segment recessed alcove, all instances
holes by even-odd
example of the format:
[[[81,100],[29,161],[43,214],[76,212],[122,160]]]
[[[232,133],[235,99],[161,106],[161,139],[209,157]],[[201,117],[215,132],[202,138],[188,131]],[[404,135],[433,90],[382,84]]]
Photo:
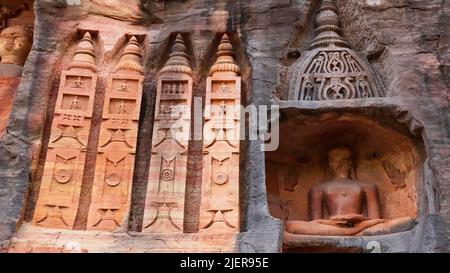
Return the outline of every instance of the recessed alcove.
[[[287,102],[298,106],[281,109],[279,148],[271,152],[266,152],[266,181],[268,202],[271,215],[286,222],[291,220],[310,221],[308,192],[313,187],[330,179],[327,154],[331,150],[338,147],[346,147],[351,150],[353,165],[351,177],[362,183],[374,183],[378,190],[381,215],[382,219],[394,219],[407,216],[415,220],[424,209],[419,209],[422,205],[422,197],[418,195],[422,190],[423,147],[419,138],[411,134],[405,125],[396,120],[396,115],[392,109],[372,107],[377,103],[375,100],[364,107],[362,101],[357,108],[349,102],[333,102],[334,106],[329,102],[319,103],[309,103]],[[308,245],[307,249],[299,248],[294,251],[358,251],[362,250],[350,243],[348,247],[333,248],[330,238],[342,242],[342,238],[355,241],[355,236],[318,236],[300,235],[296,237],[291,234],[285,237],[285,245]]]

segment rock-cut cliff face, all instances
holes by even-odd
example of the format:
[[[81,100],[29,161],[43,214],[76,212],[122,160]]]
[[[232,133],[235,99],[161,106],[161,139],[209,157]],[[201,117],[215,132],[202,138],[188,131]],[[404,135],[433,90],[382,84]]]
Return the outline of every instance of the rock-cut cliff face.
[[[158,72],[168,58],[175,33],[183,33],[193,72],[193,95],[205,98],[205,87],[209,69],[215,61],[216,50],[222,33],[228,33],[236,53],[235,58],[241,69],[242,85],[242,104],[270,105],[274,102],[288,100],[291,68],[307,50],[314,35],[314,20],[320,0],[108,0],[35,0],[34,9],[36,15],[33,47],[26,62],[14,101],[6,133],[0,141],[0,250],[6,251],[18,229],[31,221],[38,201],[52,122],[62,70],[66,68],[76,50],[76,44],[82,31],[91,30],[98,75],[97,91],[105,86],[110,64],[119,61],[116,57],[127,42],[128,34],[138,35],[142,46],[144,71],[143,92],[128,229],[133,232],[142,230],[148,174],[149,165]],[[427,205],[422,209],[437,217],[431,226],[423,229],[433,231],[424,236],[419,245],[409,247],[408,251],[450,251],[435,238],[445,238],[450,230],[450,132],[449,128],[450,40],[450,1],[441,0],[337,0],[336,5],[344,37],[361,58],[369,64],[382,82],[385,94],[404,114],[410,130],[419,136],[424,145],[422,153],[428,165],[424,180],[433,189],[427,193]],[[266,189],[265,154],[259,149],[261,142],[253,140],[241,142],[240,187],[241,231],[235,251],[280,251],[282,246],[283,224],[269,213]],[[192,233],[198,230],[202,183],[202,141],[192,140],[189,147],[188,173],[186,183],[186,203],[190,204],[185,213],[184,230]],[[79,211],[89,209],[94,174],[92,170],[84,174]],[[97,152],[87,148],[86,165],[95,161]],[[90,134],[89,146],[97,147],[98,129]],[[79,216],[75,221],[75,229],[84,229],[87,220]],[[100,128],[101,113],[92,116],[92,128]],[[98,92],[94,107],[102,107],[103,93]]]

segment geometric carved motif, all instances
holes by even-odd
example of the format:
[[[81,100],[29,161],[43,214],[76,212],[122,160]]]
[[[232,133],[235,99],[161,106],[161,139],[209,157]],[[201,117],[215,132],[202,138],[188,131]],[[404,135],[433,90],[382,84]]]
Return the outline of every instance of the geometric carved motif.
[[[311,44],[311,50],[306,53],[300,60],[294,71],[294,76],[291,82],[289,96],[289,100],[311,101],[326,100],[363,99],[368,98],[381,97],[385,96],[380,79],[374,74],[372,70],[349,46],[348,42],[341,37],[341,32],[340,23],[333,0],[324,0],[321,5],[316,20],[317,27],[316,30],[317,35]]]
[[[200,213],[200,232],[219,233],[233,233],[239,231],[239,150],[240,106],[241,79],[239,75],[239,68],[235,62],[233,46],[225,33],[218,48],[217,59],[215,63],[211,68],[207,83],[205,114],[203,153],[203,176]]]
[[[193,83],[189,57],[185,43],[181,34],[178,34],[173,44],[169,58],[164,67],[160,70],[158,78],[152,145],[152,151],[150,163],[149,176],[144,213],[143,232],[160,233],[183,233],[185,192],[187,168],[187,154],[189,141],[191,117],[190,110],[192,99],[192,89]]]
[[[61,80],[53,119],[41,186],[33,220],[34,224],[47,227],[56,228],[72,229],[77,213],[85,161],[86,147],[91,124],[95,91],[97,79],[93,43],[90,33],[86,31],[67,70],[62,71]]]
[[[110,231],[127,228],[128,214],[130,207],[132,180],[133,175],[140,109],[143,86],[143,68],[141,64],[142,51],[139,43],[135,36],[132,36],[125,47],[118,64],[108,79],[106,90],[99,138],[98,151],[95,167],[95,176],[92,191],[91,202],[88,217],[87,229],[102,230]]]

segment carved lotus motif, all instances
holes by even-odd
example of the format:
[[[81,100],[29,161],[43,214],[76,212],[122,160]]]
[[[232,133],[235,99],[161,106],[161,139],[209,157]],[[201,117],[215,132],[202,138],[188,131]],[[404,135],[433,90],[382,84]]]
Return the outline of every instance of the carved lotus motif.
[[[70,170],[64,169],[60,169],[62,170],[58,170],[55,174],[55,178],[58,183],[63,184],[68,183],[72,178],[72,173]]]
[[[167,169],[163,169],[160,176],[163,181],[170,181],[174,179],[174,174],[173,170]]]
[[[214,182],[219,185],[222,185],[228,182],[228,175],[224,173],[218,173],[215,178]]]
[[[120,177],[117,173],[113,173],[109,175],[105,180],[106,183],[110,186],[114,187],[120,184],[120,179],[121,181]]]

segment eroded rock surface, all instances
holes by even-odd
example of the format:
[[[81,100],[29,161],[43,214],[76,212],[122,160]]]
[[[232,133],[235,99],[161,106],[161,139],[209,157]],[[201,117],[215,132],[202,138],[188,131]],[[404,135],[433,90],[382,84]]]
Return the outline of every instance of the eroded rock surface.
[[[30,222],[37,202],[43,174],[47,147],[50,136],[51,119],[56,102],[60,73],[75,51],[75,41],[79,40],[77,29],[95,31],[94,50],[97,57],[98,75],[103,79],[109,72],[107,67],[126,41],[125,34],[146,35],[149,41],[143,48],[146,63],[140,124],[135,169],[148,169],[156,89],[156,75],[167,59],[170,46],[170,34],[182,32],[188,39],[187,47],[191,57],[194,84],[193,94],[204,98],[207,72],[214,62],[216,49],[222,33],[228,32],[235,47],[237,62],[241,67],[243,103],[268,106],[274,100],[287,100],[290,67],[306,50],[313,37],[314,19],[319,0],[235,0],[137,1],[109,1],[105,4],[95,0],[81,1],[79,5],[73,1],[59,1],[37,0],[35,4],[36,21],[33,47],[26,63],[14,102],[6,133],[2,138],[0,149],[0,248],[6,250],[22,221]],[[449,40],[450,26],[450,2],[445,0],[413,1],[371,0],[336,1],[343,34],[357,54],[372,65],[386,86],[385,92],[388,101],[398,107],[401,117],[408,126],[423,139],[425,156],[428,161],[430,177],[424,178],[433,190],[427,193],[429,198],[435,201],[437,220],[426,227],[427,233],[434,228],[442,239],[444,229],[450,230],[450,135],[448,128],[450,68]],[[282,244],[283,224],[268,213],[265,179],[265,156],[259,149],[260,141],[248,141],[241,145],[241,232],[237,238],[237,251],[249,252],[280,251]],[[197,231],[202,181],[202,141],[191,141],[189,149],[186,203],[194,204],[186,212],[185,230],[193,232]],[[131,231],[141,231],[147,185],[148,172],[135,172],[133,184],[129,227]],[[81,187],[80,207],[88,208],[91,193],[88,187]],[[425,250],[417,239],[417,245],[398,248],[407,251]],[[92,126],[98,127],[102,119],[100,114],[92,117]],[[434,246],[427,236],[426,248],[442,250],[446,247]],[[87,162],[93,162],[96,152],[87,150]],[[94,174],[90,171],[84,175],[85,181],[92,181]],[[332,103],[321,103],[320,107],[335,110]],[[342,105],[350,109],[365,102],[356,102],[351,105]],[[104,89],[106,82],[100,80],[97,86]],[[95,100],[94,107],[101,106],[101,100]],[[364,106],[370,110],[377,105]],[[389,251],[399,251],[390,246]]]

